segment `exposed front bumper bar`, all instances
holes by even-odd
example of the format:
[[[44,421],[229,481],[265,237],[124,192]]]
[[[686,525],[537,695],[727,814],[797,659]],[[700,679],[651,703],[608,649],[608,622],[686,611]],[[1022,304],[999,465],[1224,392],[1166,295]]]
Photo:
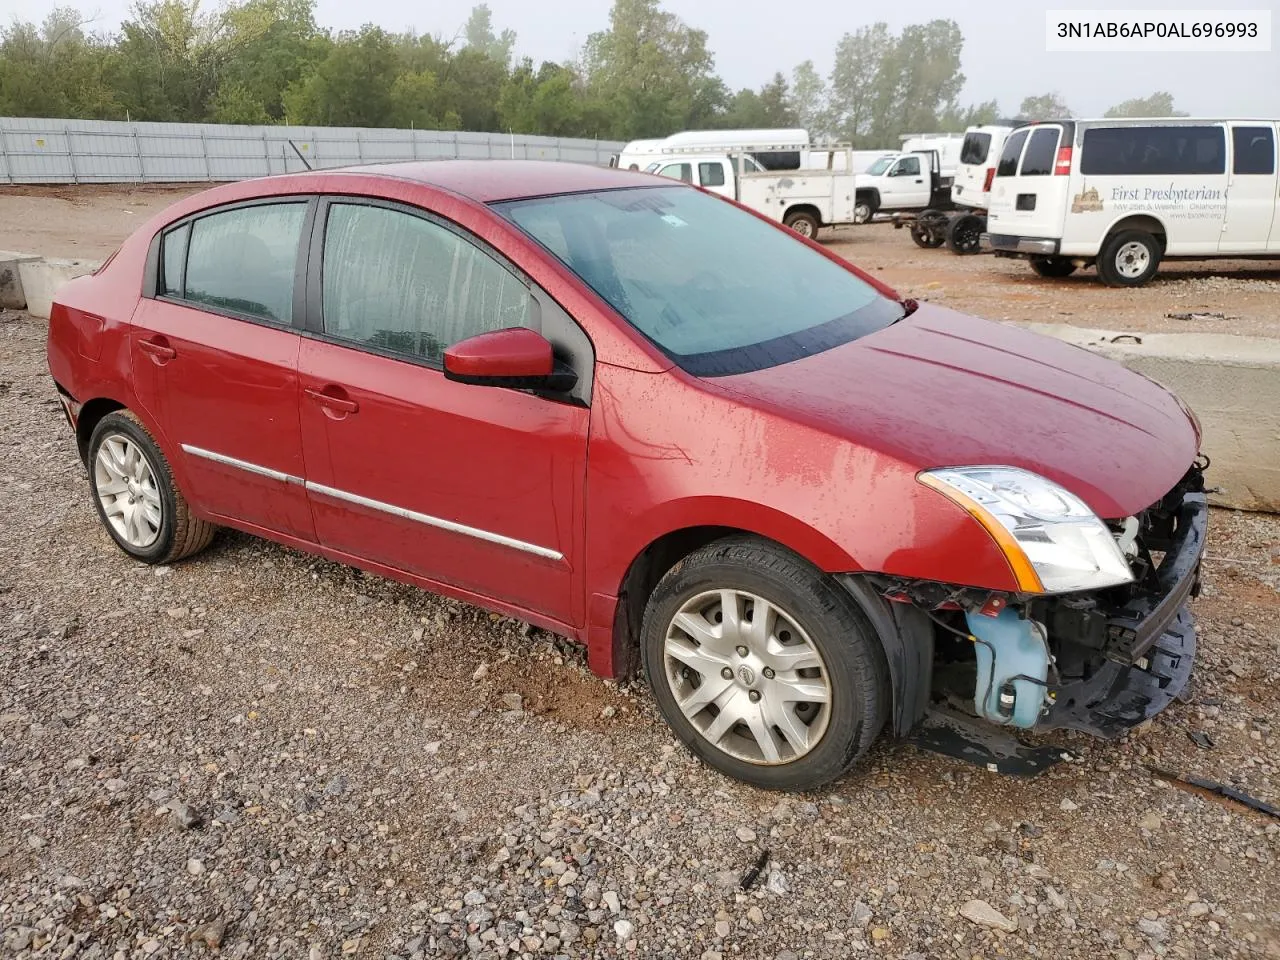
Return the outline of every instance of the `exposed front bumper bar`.
[[[1052,255],[1057,255],[1059,247],[1059,240],[1022,237],[1000,234],[982,233],[980,240],[982,245],[990,248],[998,253]]]

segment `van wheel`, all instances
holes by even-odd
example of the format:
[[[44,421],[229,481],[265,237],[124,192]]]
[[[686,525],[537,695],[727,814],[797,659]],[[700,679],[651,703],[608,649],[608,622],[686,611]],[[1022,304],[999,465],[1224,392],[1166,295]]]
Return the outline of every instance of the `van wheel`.
[[[977,254],[981,249],[981,235],[985,227],[985,219],[973,214],[963,214],[952,219],[948,227],[946,237],[946,245],[954,253],[960,255]]]
[[[1076,271],[1077,265],[1070,259],[1062,257],[1043,257],[1031,260],[1031,267],[1039,276],[1047,278],[1061,278],[1069,276]]]
[[[818,219],[811,213],[803,211],[795,211],[787,213],[784,219],[784,225],[802,236],[812,239],[817,237],[820,225]]]
[[[865,753],[885,724],[890,702],[887,665],[875,629],[850,596],[829,577],[786,549],[748,538],[730,538],[714,542],[684,559],[664,576],[648,601],[642,628],[642,655],[646,674],[659,709],[678,737],[700,758],[723,773],[764,789],[809,790],[840,776]]]
[[[106,415],[95,427],[88,446],[88,467],[93,500],[102,522],[119,547],[135,559],[152,564],[169,563],[197,553],[210,543],[217,528],[192,514],[189,505],[174,483],[167,460],[147,430],[131,412],[118,411]]]
[[[1162,248],[1157,238],[1147,232],[1136,230],[1126,230],[1113,235],[1104,245],[1097,259],[1097,271],[1100,279],[1108,286],[1138,286],[1144,284],[1156,273],[1162,254]]]

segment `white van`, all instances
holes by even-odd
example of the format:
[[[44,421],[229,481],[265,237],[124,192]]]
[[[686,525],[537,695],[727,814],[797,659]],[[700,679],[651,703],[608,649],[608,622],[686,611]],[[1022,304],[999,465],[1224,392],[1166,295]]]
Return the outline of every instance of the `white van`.
[[[1153,277],[1161,260],[1220,257],[1280,259],[1280,183],[1277,159],[1280,124],[1276,119],[1216,119],[1162,118],[1088,120],[1036,123],[1019,127],[1008,137],[997,166],[983,241],[999,255],[1025,257],[1040,276],[1063,278],[1082,266],[1096,265],[1100,280],[1114,286],[1138,286]]]
[[[968,127],[964,134],[951,188],[951,202],[957,212],[947,218],[944,236],[945,243],[952,252],[963,255],[981,252],[981,235],[987,230],[987,211],[998,158],[1001,154],[1005,141],[1014,128],[1013,124],[981,124]]]
[[[807,145],[810,139],[806,130],[786,129],[693,130],[680,132],[660,140],[638,140],[627,143],[615,160],[611,159],[610,166],[653,172],[657,163],[674,152],[687,150],[704,151],[716,149],[727,152],[740,150],[749,145],[762,149],[754,157],[764,168],[798,170],[808,165],[809,159],[804,151],[798,148],[772,150],[766,149],[767,145]],[[828,164],[824,161],[817,165],[825,168]]]
[[[610,165],[625,170],[645,170],[651,163],[661,158],[663,140],[648,139],[632,141],[626,144],[620,153],[615,158],[611,158]]]

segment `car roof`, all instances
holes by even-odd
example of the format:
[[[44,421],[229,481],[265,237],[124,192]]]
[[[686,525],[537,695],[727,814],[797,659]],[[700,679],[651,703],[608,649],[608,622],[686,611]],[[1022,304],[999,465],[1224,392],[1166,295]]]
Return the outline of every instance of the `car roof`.
[[[424,183],[482,203],[621,188],[678,185],[679,181],[659,181],[651,175],[582,163],[521,160],[448,159],[364,165],[320,171],[326,174],[358,174]]]

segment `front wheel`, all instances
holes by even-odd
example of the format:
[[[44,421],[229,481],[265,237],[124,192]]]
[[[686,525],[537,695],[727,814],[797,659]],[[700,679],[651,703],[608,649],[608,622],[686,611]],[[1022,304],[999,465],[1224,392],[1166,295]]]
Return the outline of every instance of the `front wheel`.
[[[856,201],[853,211],[853,222],[859,225],[864,224],[870,221],[875,212],[875,207],[869,199],[862,198]]]
[[[216,530],[215,526],[193,515],[186,500],[175,484],[166,458],[146,428],[131,412],[121,410],[106,415],[93,430],[88,447],[88,462],[91,490],[100,519],[117,545],[135,559],[152,564],[169,563],[200,551],[210,543]]]
[[[661,579],[647,605],[642,631],[642,653],[646,675],[659,708],[679,738],[700,758],[728,775],[766,789],[811,790],[841,775],[865,753],[884,725],[889,709],[888,675],[882,648],[872,626],[854,600],[836,583],[801,558],[780,547],[743,537],[714,542],[681,561]]]
[[[818,218],[811,213],[803,211],[796,211],[787,213],[783,224],[800,235],[813,240],[817,237],[820,225]]]

